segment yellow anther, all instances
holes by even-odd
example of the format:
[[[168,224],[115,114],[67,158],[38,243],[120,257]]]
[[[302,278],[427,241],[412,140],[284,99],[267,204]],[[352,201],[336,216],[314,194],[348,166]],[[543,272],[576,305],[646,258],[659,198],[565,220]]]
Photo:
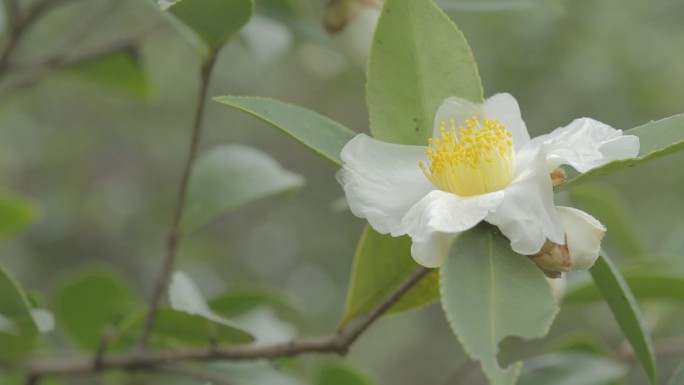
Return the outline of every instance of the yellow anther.
[[[440,189],[454,193],[461,196],[473,196],[503,189],[511,183],[513,176],[515,156],[512,139],[512,134],[497,120],[484,119],[480,120],[476,115],[464,122],[465,126],[459,126],[457,130],[453,119],[448,121],[450,128],[446,129],[447,122],[440,122],[440,138],[430,138],[428,142],[429,146],[426,151],[427,162],[419,162],[420,167],[428,179]]]

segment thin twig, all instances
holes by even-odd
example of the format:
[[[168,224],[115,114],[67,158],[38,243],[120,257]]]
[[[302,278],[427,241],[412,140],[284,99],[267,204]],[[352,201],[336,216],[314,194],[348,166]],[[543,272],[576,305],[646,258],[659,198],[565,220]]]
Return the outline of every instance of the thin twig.
[[[201,75],[201,83],[192,131],[191,140],[188,154],[178,188],[177,198],[171,227],[167,237],[165,256],[160,273],[157,278],[153,293],[150,301],[143,329],[138,342],[138,348],[143,350],[147,348],[150,333],[153,329],[157,311],[163,295],[166,290],[176,257],[178,245],[182,237],[180,225],[184,210],[190,176],[199,145],[209,82],[217,55],[215,51],[202,66]]]
[[[312,353],[320,353],[345,355],[350,347],[362,333],[432,270],[425,268],[420,268],[415,272],[375,308],[355,323],[349,326],[340,333],[325,337],[311,337],[265,346],[229,346],[210,348],[201,348],[149,351],[136,350],[126,353],[103,357],[99,367],[94,366],[92,357],[47,358],[34,360],[29,365],[27,378],[51,376],[69,376],[89,374],[112,369],[145,370],[154,370],[162,366],[183,361],[240,361],[260,359],[274,359]]]
[[[159,367],[158,371],[167,372],[182,375],[186,377],[192,378],[211,383],[213,385],[234,385],[234,383],[219,375],[194,368],[190,367],[178,366],[172,366],[167,366]]]

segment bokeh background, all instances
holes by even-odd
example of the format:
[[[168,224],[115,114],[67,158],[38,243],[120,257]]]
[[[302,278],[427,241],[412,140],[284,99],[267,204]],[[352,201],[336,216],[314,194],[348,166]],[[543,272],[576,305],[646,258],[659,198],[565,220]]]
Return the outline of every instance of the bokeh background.
[[[197,53],[148,2],[125,0],[73,49],[84,51],[153,27],[138,44],[137,56],[144,75],[144,87],[132,88],[97,82],[73,69],[55,70],[19,90],[0,94],[0,186],[34,199],[40,210],[39,220],[24,230],[0,241],[0,262],[28,289],[42,294],[49,309],[56,287],[85,268],[102,263],[123,273],[142,299],[148,297],[161,260],[183,162],[186,155],[199,78]],[[684,2],[673,0],[580,0],[478,1],[442,0],[441,4],[467,37],[478,64],[486,95],[510,91],[517,99],[532,136],[563,126],[579,116],[592,117],[624,130],[684,112]],[[206,111],[202,151],[227,142],[249,145],[269,153],[286,168],[306,177],[306,185],[294,194],[259,201],[225,215],[185,237],[176,267],[193,277],[207,296],[244,285],[263,285],[284,291],[301,315],[271,328],[281,335],[324,334],[334,330],[343,311],[354,249],[365,222],[344,209],[342,190],[335,180],[335,167],[276,130],[239,111],[211,102]],[[257,16],[221,53],[211,83],[209,95],[254,95],[270,97],[310,108],[359,132],[368,132],[363,71],[320,26],[325,4],[319,0],[257,1]],[[573,201],[586,208],[617,207],[619,219],[609,208],[603,222],[619,221],[637,248],[625,248],[609,231],[604,244],[625,270],[666,263],[670,272],[684,276],[684,154],[675,154],[577,188],[581,193],[559,193],[558,202]],[[449,329],[437,304],[416,311],[381,319],[353,347],[347,360],[379,384],[483,384],[478,369],[469,363]],[[619,383],[642,384],[647,382],[605,303],[564,306],[547,339],[531,343],[506,341],[502,361],[541,354],[574,339],[602,348],[627,367],[628,375]],[[58,6],[26,34],[12,61],[29,64],[51,53],[72,27],[108,0],[72,0]],[[657,347],[662,348],[658,361],[663,384],[684,356],[682,301],[644,299],[640,302]],[[296,360],[296,369],[241,365],[231,370],[248,372],[244,384],[308,384],[319,363],[337,359],[312,356]],[[122,375],[108,378],[109,383],[200,383],[178,378],[156,379]],[[42,351],[73,349],[58,324]],[[100,383],[90,378],[72,383]]]

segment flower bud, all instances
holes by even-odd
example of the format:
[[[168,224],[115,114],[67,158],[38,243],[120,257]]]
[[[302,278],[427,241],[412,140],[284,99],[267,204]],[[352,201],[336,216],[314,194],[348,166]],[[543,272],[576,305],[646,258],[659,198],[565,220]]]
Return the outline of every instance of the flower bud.
[[[370,55],[370,51],[374,32],[380,13],[380,4],[379,0],[331,0],[328,4],[325,15],[323,19],[323,24],[328,32],[334,39],[344,53],[356,64],[362,67],[366,66]]]
[[[541,270],[550,278],[559,278],[563,272],[589,269],[597,259],[600,251],[600,245],[606,229],[600,222],[590,215],[580,210],[569,207],[557,207],[557,212],[565,233],[565,244],[557,244],[547,241],[538,253],[530,257]]]

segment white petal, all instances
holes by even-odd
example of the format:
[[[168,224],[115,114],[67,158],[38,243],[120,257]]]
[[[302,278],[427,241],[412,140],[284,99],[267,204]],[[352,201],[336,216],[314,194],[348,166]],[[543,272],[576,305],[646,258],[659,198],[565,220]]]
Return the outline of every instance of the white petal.
[[[477,115],[481,115],[481,105],[469,101],[461,98],[453,97],[449,97],[443,101],[436,114],[435,117],[433,129],[433,137],[440,137],[440,128],[442,121],[447,123],[451,120],[453,120],[457,128],[465,124],[465,120]]]
[[[600,245],[606,229],[600,222],[590,215],[580,210],[569,207],[564,207],[558,206],[557,211],[567,237],[567,247],[573,262],[573,270],[585,270],[590,268],[597,259],[600,252]]]
[[[435,268],[441,266],[454,240],[459,234],[451,234],[435,232],[429,235],[425,240],[419,241],[413,241],[411,249],[411,253],[414,259],[417,263],[426,267]]]
[[[409,209],[435,187],[425,176],[417,163],[425,158],[425,147],[400,145],[382,142],[360,133],[346,144],[341,153],[344,166],[337,174],[337,178],[344,190],[352,213],[359,217],[366,218],[374,229],[383,234],[390,233],[394,236],[406,234],[402,220]]]
[[[581,118],[575,120],[567,126],[559,128],[548,134],[535,138],[535,142],[542,143],[547,154],[548,169],[552,170],[562,164],[568,164],[580,172],[585,172],[615,160],[619,160],[636,157],[639,151],[639,138],[632,135],[623,135],[621,130],[615,129],[601,122],[588,118]]]
[[[514,97],[507,93],[500,93],[493,96],[486,100],[482,109],[482,113],[486,118],[499,120],[507,129],[512,134],[514,147],[517,152],[519,150],[531,140],[525,124],[522,119],[518,103]]]
[[[564,243],[564,234],[553,201],[553,192],[550,178],[546,169],[545,158],[545,153],[536,148],[530,142],[516,157],[516,176],[513,182],[504,189],[504,197],[500,206],[495,212],[488,215],[486,221],[499,227],[500,231],[510,240],[512,249],[518,253],[525,255],[534,255],[541,249],[547,238],[556,243]]]
[[[469,229],[476,225],[499,206],[503,198],[503,190],[479,196],[463,198],[451,193],[435,189],[409,210],[403,220],[406,229],[413,242],[412,255],[417,262],[429,267],[434,267],[436,263],[440,263],[448,251],[448,243],[449,237]]]

